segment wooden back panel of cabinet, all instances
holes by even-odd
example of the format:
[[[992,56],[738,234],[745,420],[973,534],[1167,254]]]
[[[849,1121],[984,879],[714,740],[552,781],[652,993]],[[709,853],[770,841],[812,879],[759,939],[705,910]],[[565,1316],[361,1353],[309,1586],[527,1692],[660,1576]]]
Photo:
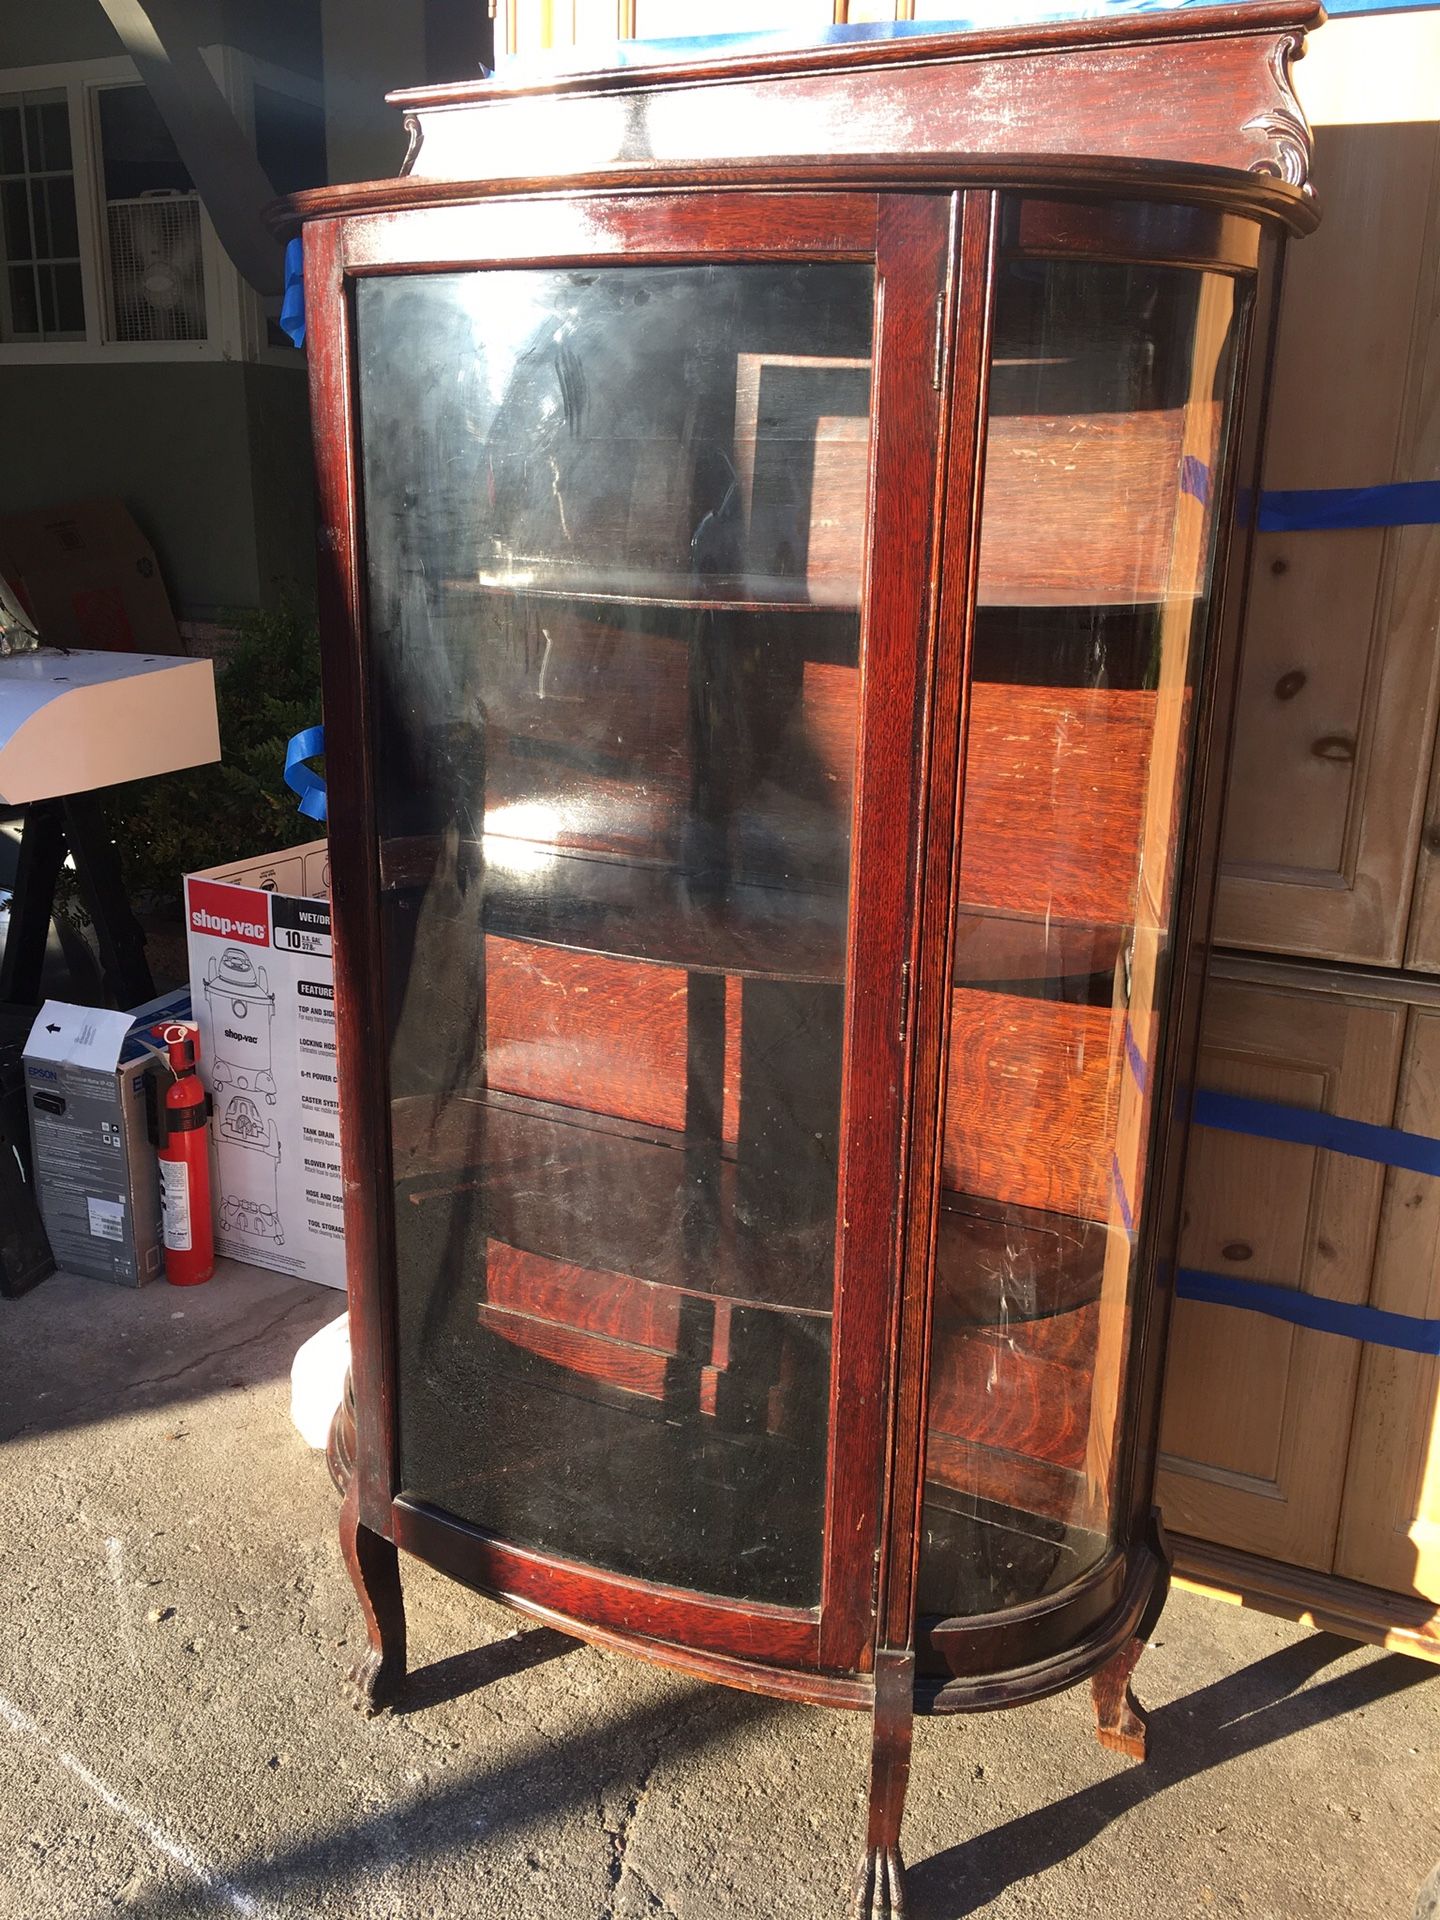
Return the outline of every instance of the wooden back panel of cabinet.
[[[1440,1447],[1436,1443],[1436,1412],[1440,1394],[1440,1360],[1369,1344],[1363,1350],[1334,1572],[1386,1590],[1440,1600]],[[1440,1318],[1440,1180],[1395,1168],[1386,1175],[1370,1300],[1376,1308],[1423,1318]],[[1432,1137],[1440,1136],[1440,1008],[1411,1008],[1395,1118],[1397,1127]]]
[[[1328,1569],[1333,1560],[1360,1351],[1353,1342],[1235,1309],[1183,1301],[1176,1304],[1169,1348],[1158,1489],[1167,1525],[1175,1531],[1311,1568]],[[1179,1263],[1355,1302],[1367,1297],[1384,1171],[1360,1160],[1200,1129],[1191,1140]],[[1198,1085],[1386,1125],[1392,1114],[1404,1029],[1404,1009],[1218,981],[1207,994]]]
[[[1260,533],[1255,543],[1216,935],[1226,945],[1393,965],[1403,961],[1440,687],[1440,529],[1410,528]],[[1440,471],[1440,126],[1433,101],[1425,117],[1393,122],[1396,74],[1440,59],[1440,20],[1414,13],[1399,22],[1366,18],[1332,22],[1323,48],[1317,41],[1314,114],[1336,121],[1316,128],[1316,179],[1325,217],[1314,239],[1287,255],[1264,470],[1266,489],[1359,487],[1432,478]],[[1435,855],[1422,853],[1421,909],[1410,964],[1440,967],[1440,891],[1423,884]]]

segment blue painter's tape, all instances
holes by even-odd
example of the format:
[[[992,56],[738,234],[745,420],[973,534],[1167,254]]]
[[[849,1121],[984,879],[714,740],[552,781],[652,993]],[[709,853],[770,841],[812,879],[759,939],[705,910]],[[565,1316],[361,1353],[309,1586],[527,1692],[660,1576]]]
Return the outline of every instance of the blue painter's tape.
[[[1133,1239],[1135,1231],[1133,1214],[1118,1157],[1112,1153],[1111,1176],[1114,1193],[1123,1224],[1126,1231]]]
[[[1181,492],[1192,496],[1203,506],[1208,506],[1211,494],[1211,477],[1209,467],[1195,455],[1186,453],[1182,458],[1180,482]]]
[[[324,752],[324,727],[318,725],[303,730],[292,737],[287,746],[283,774],[287,786],[299,796],[298,811],[310,818],[323,822],[327,819],[328,807],[326,783],[323,777],[304,763],[311,757]]]
[[[306,335],[305,300],[303,278],[303,247],[299,237],[289,240],[286,248],[284,266],[284,288],[279,323],[296,348],[303,348]]]
[[[1288,1288],[1183,1267],[1176,1274],[1176,1295],[1182,1299],[1239,1308],[1308,1328],[1380,1346],[1431,1356],[1440,1356],[1440,1321],[1396,1313],[1368,1306],[1317,1297]]]
[[[1123,1037],[1127,1061],[1138,1089],[1143,1094],[1148,1090],[1148,1064],[1138,1045],[1128,1014],[1124,1022]]]
[[[1369,487],[1263,491],[1260,496],[1258,525],[1261,531],[1345,530],[1440,524],[1440,482],[1409,482]]]
[[[1192,1116],[1194,1124],[1233,1133],[1319,1148],[1423,1174],[1440,1175],[1440,1140],[1404,1131],[1351,1120],[1316,1111],[1237,1096],[1201,1091],[1195,1095]]]

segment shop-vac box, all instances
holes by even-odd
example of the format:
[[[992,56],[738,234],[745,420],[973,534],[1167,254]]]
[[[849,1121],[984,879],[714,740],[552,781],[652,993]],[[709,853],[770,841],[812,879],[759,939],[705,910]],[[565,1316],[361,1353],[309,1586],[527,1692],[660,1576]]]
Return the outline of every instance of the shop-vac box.
[[[327,846],[323,840],[260,859],[213,868],[185,880],[188,951],[193,1006],[200,1033],[200,1072],[213,1100],[215,1243],[220,1253],[339,1288],[345,1285],[342,1176],[340,1168]]]

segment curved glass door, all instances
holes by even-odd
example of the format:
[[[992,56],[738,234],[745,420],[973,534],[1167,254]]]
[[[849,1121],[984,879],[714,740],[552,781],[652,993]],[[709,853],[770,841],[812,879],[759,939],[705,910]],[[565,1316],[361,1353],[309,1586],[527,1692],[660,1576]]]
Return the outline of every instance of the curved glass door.
[[[432,272],[357,281],[355,312],[382,922],[396,1222],[400,1486],[509,1542],[618,1572],[753,1601],[812,1606],[820,1602],[835,1255],[842,1026],[869,441],[873,268],[786,264]]]
[[[958,911],[950,1019],[919,1612],[964,1617],[1022,1604],[1065,1586],[1101,1560],[1111,1540],[1111,1476],[1123,1400],[1135,1250],[1146,1207],[1146,1168],[1199,668],[1215,552],[1213,495],[1222,467],[1241,286],[1228,276],[1161,266],[1012,258],[998,272],[974,655],[959,846]]]

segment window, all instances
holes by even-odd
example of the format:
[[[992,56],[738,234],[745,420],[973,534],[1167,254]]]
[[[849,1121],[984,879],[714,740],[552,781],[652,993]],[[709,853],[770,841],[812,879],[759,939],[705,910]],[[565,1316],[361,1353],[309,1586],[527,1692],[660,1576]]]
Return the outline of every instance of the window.
[[[87,336],[68,98],[63,89],[0,95],[0,251],[3,255],[3,276],[0,280],[0,341],[79,341]]]
[[[171,136],[147,88],[139,85],[103,88],[96,97],[100,184],[105,206],[105,283],[109,337],[118,341],[204,341],[208,334],[200,200]]]
[[[0,365],[223,359],[303,363],[276,323],[280,298],[263,298],[244,281],[227,256],[162,113],[127,57],[0,70]],[[278,193],[323,183],[326,172],[323,97],[319,83],[228,46],[203,50],[218,87]]]

